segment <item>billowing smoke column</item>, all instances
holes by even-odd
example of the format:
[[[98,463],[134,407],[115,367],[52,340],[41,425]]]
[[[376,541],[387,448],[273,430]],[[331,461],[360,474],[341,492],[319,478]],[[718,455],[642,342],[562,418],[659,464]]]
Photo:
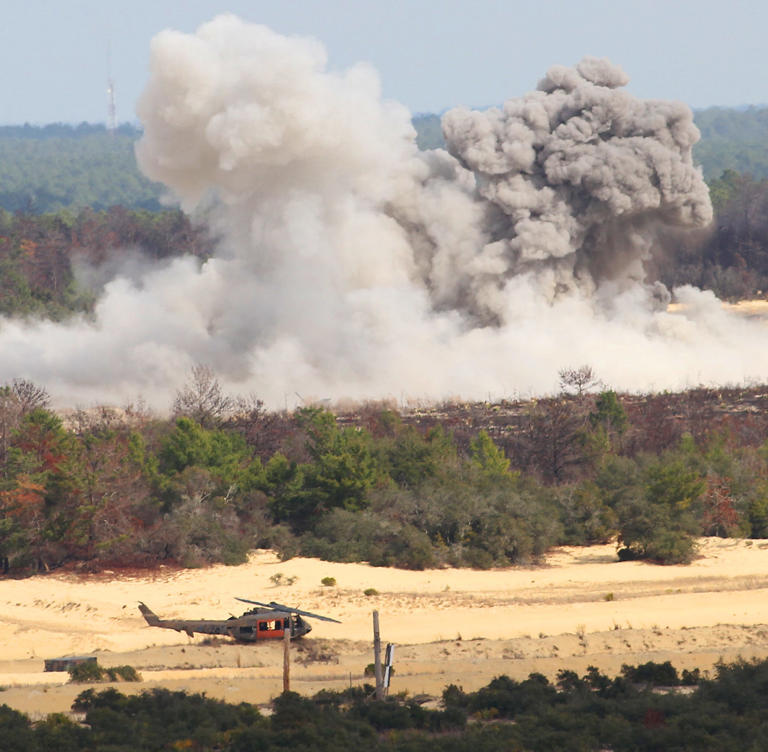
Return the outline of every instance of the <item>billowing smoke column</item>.
[[[316,41],[286,37],[223,15],[189,35],[166,30],[152,41],[150,78],[137,110],[146,130],[136,152],[144,173],[165,183],[187,210],[206,209],[223,239],[216,257],[199,267],[189,258],[136,275],[135,265],[107,285],[93,323],[24,325],[5,321],[0,332],[0,371],[40,381],[61,399],[114,402],[141,394],[157,406],[166,406],[195,363],[209,364],[231,390],[255,392],[277,407],[298,393],[317,398],[495,398],[551,391],[559,368],[587,363],[613,388],[646,390],[764,377],[768,368],[765,328],[727,315],[713,295],[689,288],[675,291],[686,312],[674,315],[664,309],[670,294],[660,285],[646,285],[643,265],[665,227],[705,226],[712,218],[707,189],[690,156],[698,134],[685,105],[634,99],[621,89],[628,78],[608,61],[585,57],[575,68],[552,67],[533,93],[482,113],[455,109],[442,119],[448,149],[419,153],[408,111],[381,98],[376,73],[363,64],[341,73],[327,72],[324,50]]]
[[[606,282],[613,281],[612,292],[644,279],[643,264],[655,240],[655,229],[661,225],[704,226],[713,218],[707,189],[698,170],[692,166],[691,148],[699,136],[689,109],[684,104],[637,100],[617,88],[629,82],[625,74],[606,60],[585,57],[574,69],[558,66],[551,68],[534,93],[485,112],[451,110],[443,120],[448,149],[475,175],[477,192],[492,207],[490,227],[493,241],[482,249],[480,256],[504,259],[503,267],[497,267],[505,279],[527,273],[546,285],[549,299],[578,289],[592,295]]]

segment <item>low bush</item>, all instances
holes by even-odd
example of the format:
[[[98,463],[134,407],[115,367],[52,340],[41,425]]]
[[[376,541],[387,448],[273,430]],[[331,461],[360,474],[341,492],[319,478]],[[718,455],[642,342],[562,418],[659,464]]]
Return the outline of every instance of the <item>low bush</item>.
[[[77,683],[118,682],[116,681],[135,682],[142,681],[142,677],[133,666],[126,665],[111,667],[100,667],[96,661],[90,661],[74,665],[69,667],[68,671],[70,677],[69,682]]]
[[[73,683],[82,683],[103,681],[104,673],[104,669],[98,665],[97,661],[87,661],[80,663],[68,666],[69,681]]]
[[[653,686],[677,686],[681,683],[677,671],[669,661],[662,663],[658,663],[651,661],[637,666],[622,665],[621,674],[629,681],[636,683],[644,683]]]

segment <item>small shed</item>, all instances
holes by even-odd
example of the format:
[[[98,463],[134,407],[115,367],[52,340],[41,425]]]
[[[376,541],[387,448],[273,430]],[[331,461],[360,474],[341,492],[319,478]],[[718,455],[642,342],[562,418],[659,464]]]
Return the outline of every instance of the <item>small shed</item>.
[[[93,656],[71,656],[67,657],[62,657],[45,659],[45,666],[44,670],[47,672],[68,671],[70,667],[86,663],[97,664],[97,657]]]

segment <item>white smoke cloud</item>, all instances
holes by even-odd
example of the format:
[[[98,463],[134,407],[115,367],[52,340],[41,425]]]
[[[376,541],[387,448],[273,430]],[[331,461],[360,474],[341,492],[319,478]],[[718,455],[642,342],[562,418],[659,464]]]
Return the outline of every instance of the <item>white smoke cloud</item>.
[[[711,293],[686,288],[675,292],[684,312],[666,312],[667,290],[645,282],[643,265],[665,226],[702,227],[712,219],[707,189],[690,156],[698,134],[683,104],[636,100],[623,90],[627,76],[609,61],[585,57],[575,68],[551,67],[534,92],[484,112],[454,109],[442,119],[449,151],[418,152],[409,113],[397,103],[382,101],[376,72],[364,64],[342,72],[328,72],[323,47],[311,39],[285,37],[229,15],[218,17],[192,35],[163,31],[152,42],[149,80],[137,110],[146,131],[136,150],[139,164],[148,177],[164,182],[187,210],[208,207],[223,238],[216,257],[201,266],[188,257],[138,274],[135,261],[105,285],[94,319],[69,324],[1,322],[0,377],[27,377],[45,385],[61,401],[115,403],[141,394],[153,405],[166,408],[196,362],[211,366],[230,390],[257,393],[274,407],[295,393],[318,398],[479,398],[534,394],[553,390],[559,368],[589,363],[606,383],[617,389],[646,390],[765,378],[768,367],[767,328],[729,315]]]

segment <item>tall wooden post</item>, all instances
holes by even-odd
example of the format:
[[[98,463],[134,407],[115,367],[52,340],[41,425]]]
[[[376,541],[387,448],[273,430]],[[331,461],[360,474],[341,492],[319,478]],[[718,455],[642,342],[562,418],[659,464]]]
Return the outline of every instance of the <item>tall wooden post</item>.
[[[283,654],[283,692],[290,692],[290,648],[291,630],[290,623],[287,618],[284,622],[284,634],[283,645],[284,649]]]
[[[380,633],[379,628],[379,618],[378,611],[374,609],[373,614],[374,648],[374,667],[376,687],[375,692],[375,696],[377,700],[384,700],[384,692],[382,672],[381,657],[380,653],[381,649]]]

